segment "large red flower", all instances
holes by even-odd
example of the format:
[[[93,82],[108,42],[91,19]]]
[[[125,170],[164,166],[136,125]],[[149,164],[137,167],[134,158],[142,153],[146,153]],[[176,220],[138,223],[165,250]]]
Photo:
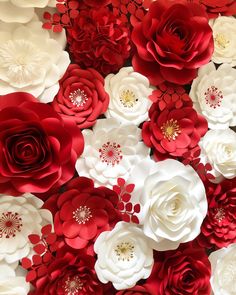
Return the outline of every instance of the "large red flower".
[[[84,144],[82,135],[74,123],[65,121],[48,105],[40,103],[31,95],[26,93],[14,93],[0,97],[0,192],[15,195],[19,195],[25,192],[38,193],[45,192],[52,188],[63,184],[73,177],[75,169],[75,163],[78,156],[82,153]]]
[[[79,128],[87,128],[93,126],[96,122],[97,117],[104,113],[107,109],[109,102],[109,98],[108,94],[104,91],[104,79],[96,70],[92,69],[88,69],[82,70],[79,66],[75,64],[71,64],[62,78],[59,82],[60,84],[60,88],[58,93],[54,99],[52,105],[55,110],[63,117],[67,119],[71,120],[75,122]]]
[[[118,71],[124,64],[130,53],[131,46],[130,45],[129,28],[106,7],[103,7],[99,9],[90,8],[90,9],[81,10],[78,17],[73,22],[73,26],[67,29],[67,40],[69,44],[69,49],[74,59],[74,61],[84,68],[91,67],[97,70],[104,75],[110,74],[109,73]]]
[[[157,85],[163,82],[164,80],[178,84],[185,84],[191,81],[196,77],[198,68],[209,61],[213,52],[213,42],[212,31],[208,23],[207,15],[199,5],[192,3],[178,3],[168,0],[157,0],[152,3],[148,12],[142,20],[142,22],[136,24],[132,34],[132,39],[137,49],[132,61],[134,69],[149,78],[151,84]]]

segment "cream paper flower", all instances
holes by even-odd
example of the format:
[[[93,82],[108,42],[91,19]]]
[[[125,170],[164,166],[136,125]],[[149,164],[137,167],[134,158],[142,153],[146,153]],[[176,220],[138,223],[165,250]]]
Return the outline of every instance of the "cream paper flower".
[[[152,102],[148,97],[153,91],[154,87],[150,87],[149,80],[144,76],[139,73],[135,72],[132,67],[124,67],[116,74],[109,74],[105,79],[105,91],[109,94],[110,98],[110,102],[106,113],[106,117],[110,118],[110,117],[118,119],[121,122],[132,122],[137,125],[144,121],[148,118],[148,110],[150,107]]]
[[[232,244],[226,248],[221,249],[211,253],[209,259],[211,263],[212,272],[211,281],[210,279],[212,289],[214,295],[236,295],[236,244]]]
[[[218,64],[219,63],[228,63],[235,67],[236,63],[236,20],[234,17],[224,16],[219,16],[219,17],[215,19],[210,21],[210,25],[211,25],[213,31],[214,45],[214,51],[212,57],[212,61]]]
[[[198,72],[198,77],[194,79],[191,87],[190,96],[193,101],[194,107],[196,111],[200,113],[205,117],[208,122],[209,129],[225,129],[231,126],[236,126],[236,69],[232,68],[229,64],[222,64],[217,70],[212,62],[200,68]]]
[[[135,125],[131,123],[121,124],[118,120],[110,118],[110,119],[99,119],[92,130],[83,130],[85,145],[84,151],[81,157],[77,160],[76,169],[79,175],[93,178],[97,185],[104,185],[110,187],[115,184],[117,184],[117,178],[121,177],[122,178],[127,179],[131,170],[135,164],[145,158],[149,157],[149,148],[147,148],[141,140],[141,130]]]
[[[24,257],[30,254],[31,244],[28,239],[28,235],[33,234],[40,234],[42,226],[47,224],[52,223],[52,216],[49,210],[41,209],[43,201],[36,197],[30,194],[26,194],[20,197],[14,197],[6,195],[1,195],[0,200],[0,260],[6,260],[7,263],[12,263],[19,260]]]
[[[114,287],[118,290],[130,288],[134,286],[139,279],[145,279],[150,276],[152,268],[154,262],[153,257],[153,250],[149,245],[149,241],[140,228],[135,224],[127,223],[122,221],[117,223],[113,230],[102,232],[98,237],[94,245],[94,249],[98,256],[95,266],[95,270],[100,281],[104,283],[111,281]]]
[[[30,93],[36,97],[42,102],[46,103],[52,101],[59,88],[58,82],[66,70],[70,62],[69,56],[67,52],[63,50],[62,41],[58,42],[52,38],[47,30],[42,29],[42,23],[34,19],[33,21],[25,25],[12,23],[11,24],[7,24],[0,22],[0,93],[3,95],[14,92],[26,92]]]
[[[209,130],[201,140],[200,142],[201,152],[201,159],[203,163],[209,162],[212,167],[211,173],[216,178],[210,181],[217,183],[221,182],[224,178],[233,179],[236,175],[236,134],[232,129],[227,129],[222,132],[221,130]]]
[[[200,228],[207,211],[207,201],[204,186],[198,175],[191,166],[186,166],[175,160],[170,159],[158,162],[157,163],[149,159],[140,162],[133,170],[130,177],[126,183],[135,183],[135,188],[133,192],[131,201],[135,203],[139,202],[141,205],[141,210],[139,218],[140,223],[143,227],[144,234],[152,240],[152,247],[156,250],[162,251],[176,249],[182,243],[193,240],[200,232]]]
[[[4,262],[0,262],[0,295],[27,295],[30,290],[30,286],[27,282],[26,283],[24,270],[19,266],[16,268],[17,265],[13,264],[8,264]]]
[[[16,22],[21,23],[26,23],[33,19],[35,8],[43,8],[47,6],[50,6],[55,7],[56,5],[56,1],[54,0],[0,0],[0,20],[5,22],[8,23]]]

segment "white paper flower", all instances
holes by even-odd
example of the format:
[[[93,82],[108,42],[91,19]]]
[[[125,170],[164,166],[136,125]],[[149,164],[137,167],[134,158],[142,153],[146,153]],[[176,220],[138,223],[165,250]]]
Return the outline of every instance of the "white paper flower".
[[[8,23],[16,22],[21,23],[26,23],[30,21],[33,18],[35,10],[34,8],[43,8],[47,6],[54,6],[56,5],[55,1],[49,0],[0,0],[0,20],[5,22]]]
[[[117,119],[121,122],[132,122],[137,125],[144,121],[148,118],[148,110],[151,104],[151,101],[148,97],[152,92],[154,88],[151,88],[149,81],[146,77],[134,71],[132,67],[124,67],[116,74],[109,74],[105,79],[105,89],[110,97],[110,101],[108,109],[105,115],[109,118],[111,117]]]
[[[203,184],[198,175],[191,166],[186,166],[175,160],[170,159],[155,163],[149,159],[147,159],[140,162],[131,172],[131,176],[127,183],[135,183],[135,189],[132,195],[132,202],[139,202],[142,206],[139,218],[140,222],[143,226],[144,233],[153,241],[152,246],[154,249],[162,251],[175,249],[182,243],[193,240],[200,232],[200,228],[207,211],[207,201]]]
[[[25,280],[24,270],[19,266],[15,269],[15,265],[7,264],[3,262],[0,262],[0,295],[27,295],[30,289],[30,285]]]
[[[236,134],[232,129],[227,129],[222,132],[221,130],[209,130],[201,140],[200,142],[201,152],[201,158],[202,162],[206,163],[206,162],[210,163],[212,167],[211,174],[215,176],[215,179],[211,180],[213,182],[218,183],[225,178],[231,179],[236,176]]]
[[[0,260],[5,259],[8,263],[12,263],[21,259],[29,254],[31,249],[31,244],[28,239],[28,235],[33,234],[40,234],[41,227],[47,224],[52,223],[52,217],[50,211],[41,208],[43,204],[43,201],[36,197],[30,194],[26,194],[20,197],[14,197],[6,195],[1,195],[0,200]]]
[[[3,95],[14,92],[27,92],[39,98],[39,100],[46,103],[52,101],[56,91],[58,91],[58,80],[62,77],[70,62],[69,56],[67,52],[63,50],[62,42],[58,42],[52,38],[47,30],[42,29],[42,23],[34,20],[26,25],[12,23],[10,24],[0,23],[0,93]],[[40,98],[38,97],[47,91],[46,97]],[[57,88],[54,92],[49,89]]]
[[[76,169],[79,175],[93,178],[96,184],[101,185],[111,186],[117,183],[117,178],[121,177],[122,178],[127,179],[132,168],[136,163],[149,156],[149,150],[141,140],[141,131],[138,127],[131,123],[125,124],[121,124],[118,120],[109,118],[111,119],[99,119],[92,130],[83,130],[85,145],[84,151],[81,157],[77,160]]]
[[[232,244],[226,248],[221,249],[211,253],[209,259],[211,263],[212,275],[210,280],[212,289],[214,295],[236,295],[236,244]]]
[[[210,25],[211,25],[213,31],[214,45],[214,51],[212,57],[212,61],[216,63],[228,63],[235,67],[236,63],[236,20],[234,17],[224,16],[219,16],[219,17],[215,19],[210,21]]]
[[[200,68],[198,72],[198,77],[194,79],[191,87],[190,96],[193,101],[194,108],[206,118],[210,129],[225,129],[231,126],[236,126],[236,69],[232,68],[229,64],[222,64],[217,70],[212,62]]]
[[[153,250],[149,245],[149,241],[138,226],[134,224],[123,222],[118,222],[112,231],[106,231],[101,233],[95,242],[94,249],[98,256],[95,266],[95,270],[100,281],[104,283],[111,281],[114,287],[118,290],[130,288],[134,286],[139,279],[145,279],[150,276],[154,260],[153,259]]]

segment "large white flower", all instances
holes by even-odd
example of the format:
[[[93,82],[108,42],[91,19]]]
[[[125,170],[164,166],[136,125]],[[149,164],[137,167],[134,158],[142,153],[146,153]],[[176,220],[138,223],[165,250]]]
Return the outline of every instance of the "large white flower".
[[[132,122],[137,125],[144,121],[148,118],[148,110],[151,104],[151,100],[147,97],[152,93],[153,88],[150,87],[149,80],[144,76],[139,73],[135,72],[132,67],[124,67],[116,74],[109,74],[105,79],[105,89],[110,97],[110,101],[108,109],[105,115],[109,118],[116,118],[122,122]]]
[[[35,10],[34,8],[43,8],[47,6],[55,6],[57,1],[53,0],[0,0],[0,20],[8,23],[17,22],[22,23],[26,23],[30,21],[33,18]]]
[[[224,16],[219,16],[219,17],[215,19],[210,21],[210,25],[211,25],[213,31],[214,43],[214,51],[212,57],[212,61],[216,63],[228,63],[235,67],[236,63],[236,20],[234,17]]]
[[[117,183],[117,178],[120,177],[127,179],[132,168],[136,163],[149,156],[149,150],[141,140],[141,130],[135,125],[131,123],[125,124],[121,124],[118,120],[109,118],[111,119],[99,119],[92,130],[83,130],[83,133],[85,141],[85,147],[82,156],[77,160],[76,169],[79,175],[93,178],[96,184],[101,185],[111,186]]]
[[[69,56],[67,52],[63,50],[62,41],[58,42],[51,37],[50,33],[46,30],[42,29],[42,23],[34,19],[33,21],[25,25],[12,23],[11,24],[7,24],[0,22],[0,93],[3,95],[14,92],[26,92],[30,93],[36,97],[42,96],[39,100],[46,103],[52,101],[59,88],[58,80],[62,77],[66,69],[70,62]]]
[[[227,129],[222,132],[221,130],[209,130],[201,140],[200,142],[201,150],[201,158],[203,163],[209,162],[212,167],[211,175],[212,174],[216,177],[211,181],[218,183],[225,178],[231,179],[236,176],[236,134],[232,129]]]
[[[16,269],[16,265],[8,264],[4,262],[0,262],[0,295],[27,295],[30,290],[30,286],[27,282],[26,283],[24,270],[19,266]]]
[[[211,253],[209,259],[211,263],[212,275],[210,280],[212,289],[214,295],[236,295],[236,244],[232,244],[226,248],[221,249]]]
[[[41,227],[47,224],[52,223],[52,217],[50,211],[41,208],[43,204],[43,201],[36,197],[30,194],[26,194],[20,197],[14,197],[6,195],[1,195],[0,200],[0,260],[5,259],[8,263],[12,263],[19,260],[24,257],[30,254],[31,244],[28,239],[28,235],[33,234],[40,234]]]
[[[118,222],[112,231],[106,231],[101,233],[94,244],[94,249],[98,256],[95,266],[95,270],[100,281],[104,283],[111,281],[114,287],[118,290],[130,288],[134,286],[139,279],[145,279],[150,276],[154,260],[153,259],[153,250],[149,245],[149,241],[140,228],[135,224],[123,222]]]
[[[179,244],[193,240],[200,232],[200,228],[207,211],[207,201],[204,186],[198,175],[191,166],[186,166],[175,160],[169,159],[156,163],[147,159],[140,162],[131,172],[131,176],[127,183],[135,183],[135,189],[132,195],[132,201],[139,202],[142,206],[139,218],[140,222],[143,226],[144,233],[151,239],[153,248],[159,251],[176,249]]]
[[[190,96],[193,101],[194,108],[206,118],[210,129],[225,129],[231,126],[236,126],[236,69],[232,68],[229,64],[224,64],[220,66],[217,70],[212,62],[200,68],[198,72],[198,77],[194,79],[191,87]]]

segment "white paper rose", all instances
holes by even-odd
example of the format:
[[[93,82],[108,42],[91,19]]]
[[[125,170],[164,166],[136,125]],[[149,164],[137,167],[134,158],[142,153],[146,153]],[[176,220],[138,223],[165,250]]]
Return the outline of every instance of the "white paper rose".
[[[198,77],[194,79],[191,87],[190,96],[193,101],[194,108],[205,117],[208,122],[209,129],[225,129],[231,126],[236,126],[236,69],[232,68],[229,64],[222,64],[217,70],[212,62],[200,68],[198,72]]]
[[[210,279],[212,289],[214,295],[236,295],[236,244],[232,244],[226,248],[221,249],[211,253],[209,259],[211,263],[212,272],[211,281]]]
[[[139,279],[145,279],[150,276],[154,260],[153,259],[153,250],[149,245],[149,241],[140,228],[135,224],[123,222],[118,222],[112,231],[106,231],[101,233],[95,242],[94,249],[98,256],[95,266],[95,270],[99,279],[103,283],[112,282],[113,286],[118,290],[130,288],[134,286]]]
[[[14,197],[6,195],[1,195],[0,200],[0,261],[5,259],[7,263],[12,263],[21,259],[29,254],[32,246],[28,239],[28,235],[33,234],[40,234],[42,226],[47,224],[52,223],[52,216],[49,210],[41,209],[43,201],[36,197],[30,194],[26,194],[20,197]]]
[[[24,270],[19,266],[16,269],[15,266],[16,265],[8,264],[1,262],[0,265],[0,295],[27,295],[30,290],[30,285],[25,280]]]
[[[55,6],[56,2],[52,0],[0,0],[0,20],[5,22],[8,23],[16,22],[21,23],[26,23],[33,19],[35,8],[43,8],[47,6]]]
[[[218,183],[225,178],[231,179],[236,176],[236,134],[232,129],[227,129],[222,132],[221,130],[209,130],[201,140],[200,142],[201,152],[201,158],[203,163],[209,162],[212,167],[211,174],[215,176],[215,179],[211,180],[213,182]]]
[[[140,162],[133,170],[130,178],[127,183],[135,183],[135,189],[132,195],[132,202],[140,202],[141,208],[139,219],[143,227],[144,234],[148,236],[152,241],[152,248],[162,251],[175,249],[182,243],[193,240],[200,232],[200,228],[207,211],[207,201],[204,186],[198,175],[191,166],[186,166],[175,160],[170,159],[155,163],[155,162],[147,159]]]
[[[83,130],[85,145],[84,151],[81,157],[77,160],[76,169],[80,176],[86,176],[94,179],[95,183],[98,185],[104,185],[110,187],[117,184],[117,178],[121,177],[122,178],[127,179],[131,170],[136,163],[149,156],[149,148],[147,148],[141,140],[141,130],[135,125],[131,123],[125,124],[121,124],[118,120],[109,118],[111,119],[99,119],[92,130]]]
[[[214,51],[212,57],[212,61],[216,63],[228,63],[235,67],[236,63],[236,20],[234,17],[224,16],[219,16],[219,17],[215,19],[210,21],[210,25],[211,25],[213,31],[214,45]]]
[[[109,94],[110,98],[109,106],[107,111],[105,115],[109,118],[111,117],[117,119],[121,122],[132,122],[137,125],[144,121],[148,118],[148,110],[152,102],[148,97],[152,92],[153,88],[150,87],[149,80],[144,76],[139,73],[135,72],[132,67],[124,67],[116,74],[109,74],[105,79],[105,91]]]
[[[26,92],[30,93],[36,97],[42,102],[46,103],[52,101],[59,88],[58,82],[66,70],[70,62],[69,56],[67,52],[63,50],[62,41],[58,42],[51,37],[50,33],[46,30],[42,29],[42,23],[34,19],[33,21],[25,25],[12,23],[10,24],[0,23],[0,93],[3,95],[14,92]]]

